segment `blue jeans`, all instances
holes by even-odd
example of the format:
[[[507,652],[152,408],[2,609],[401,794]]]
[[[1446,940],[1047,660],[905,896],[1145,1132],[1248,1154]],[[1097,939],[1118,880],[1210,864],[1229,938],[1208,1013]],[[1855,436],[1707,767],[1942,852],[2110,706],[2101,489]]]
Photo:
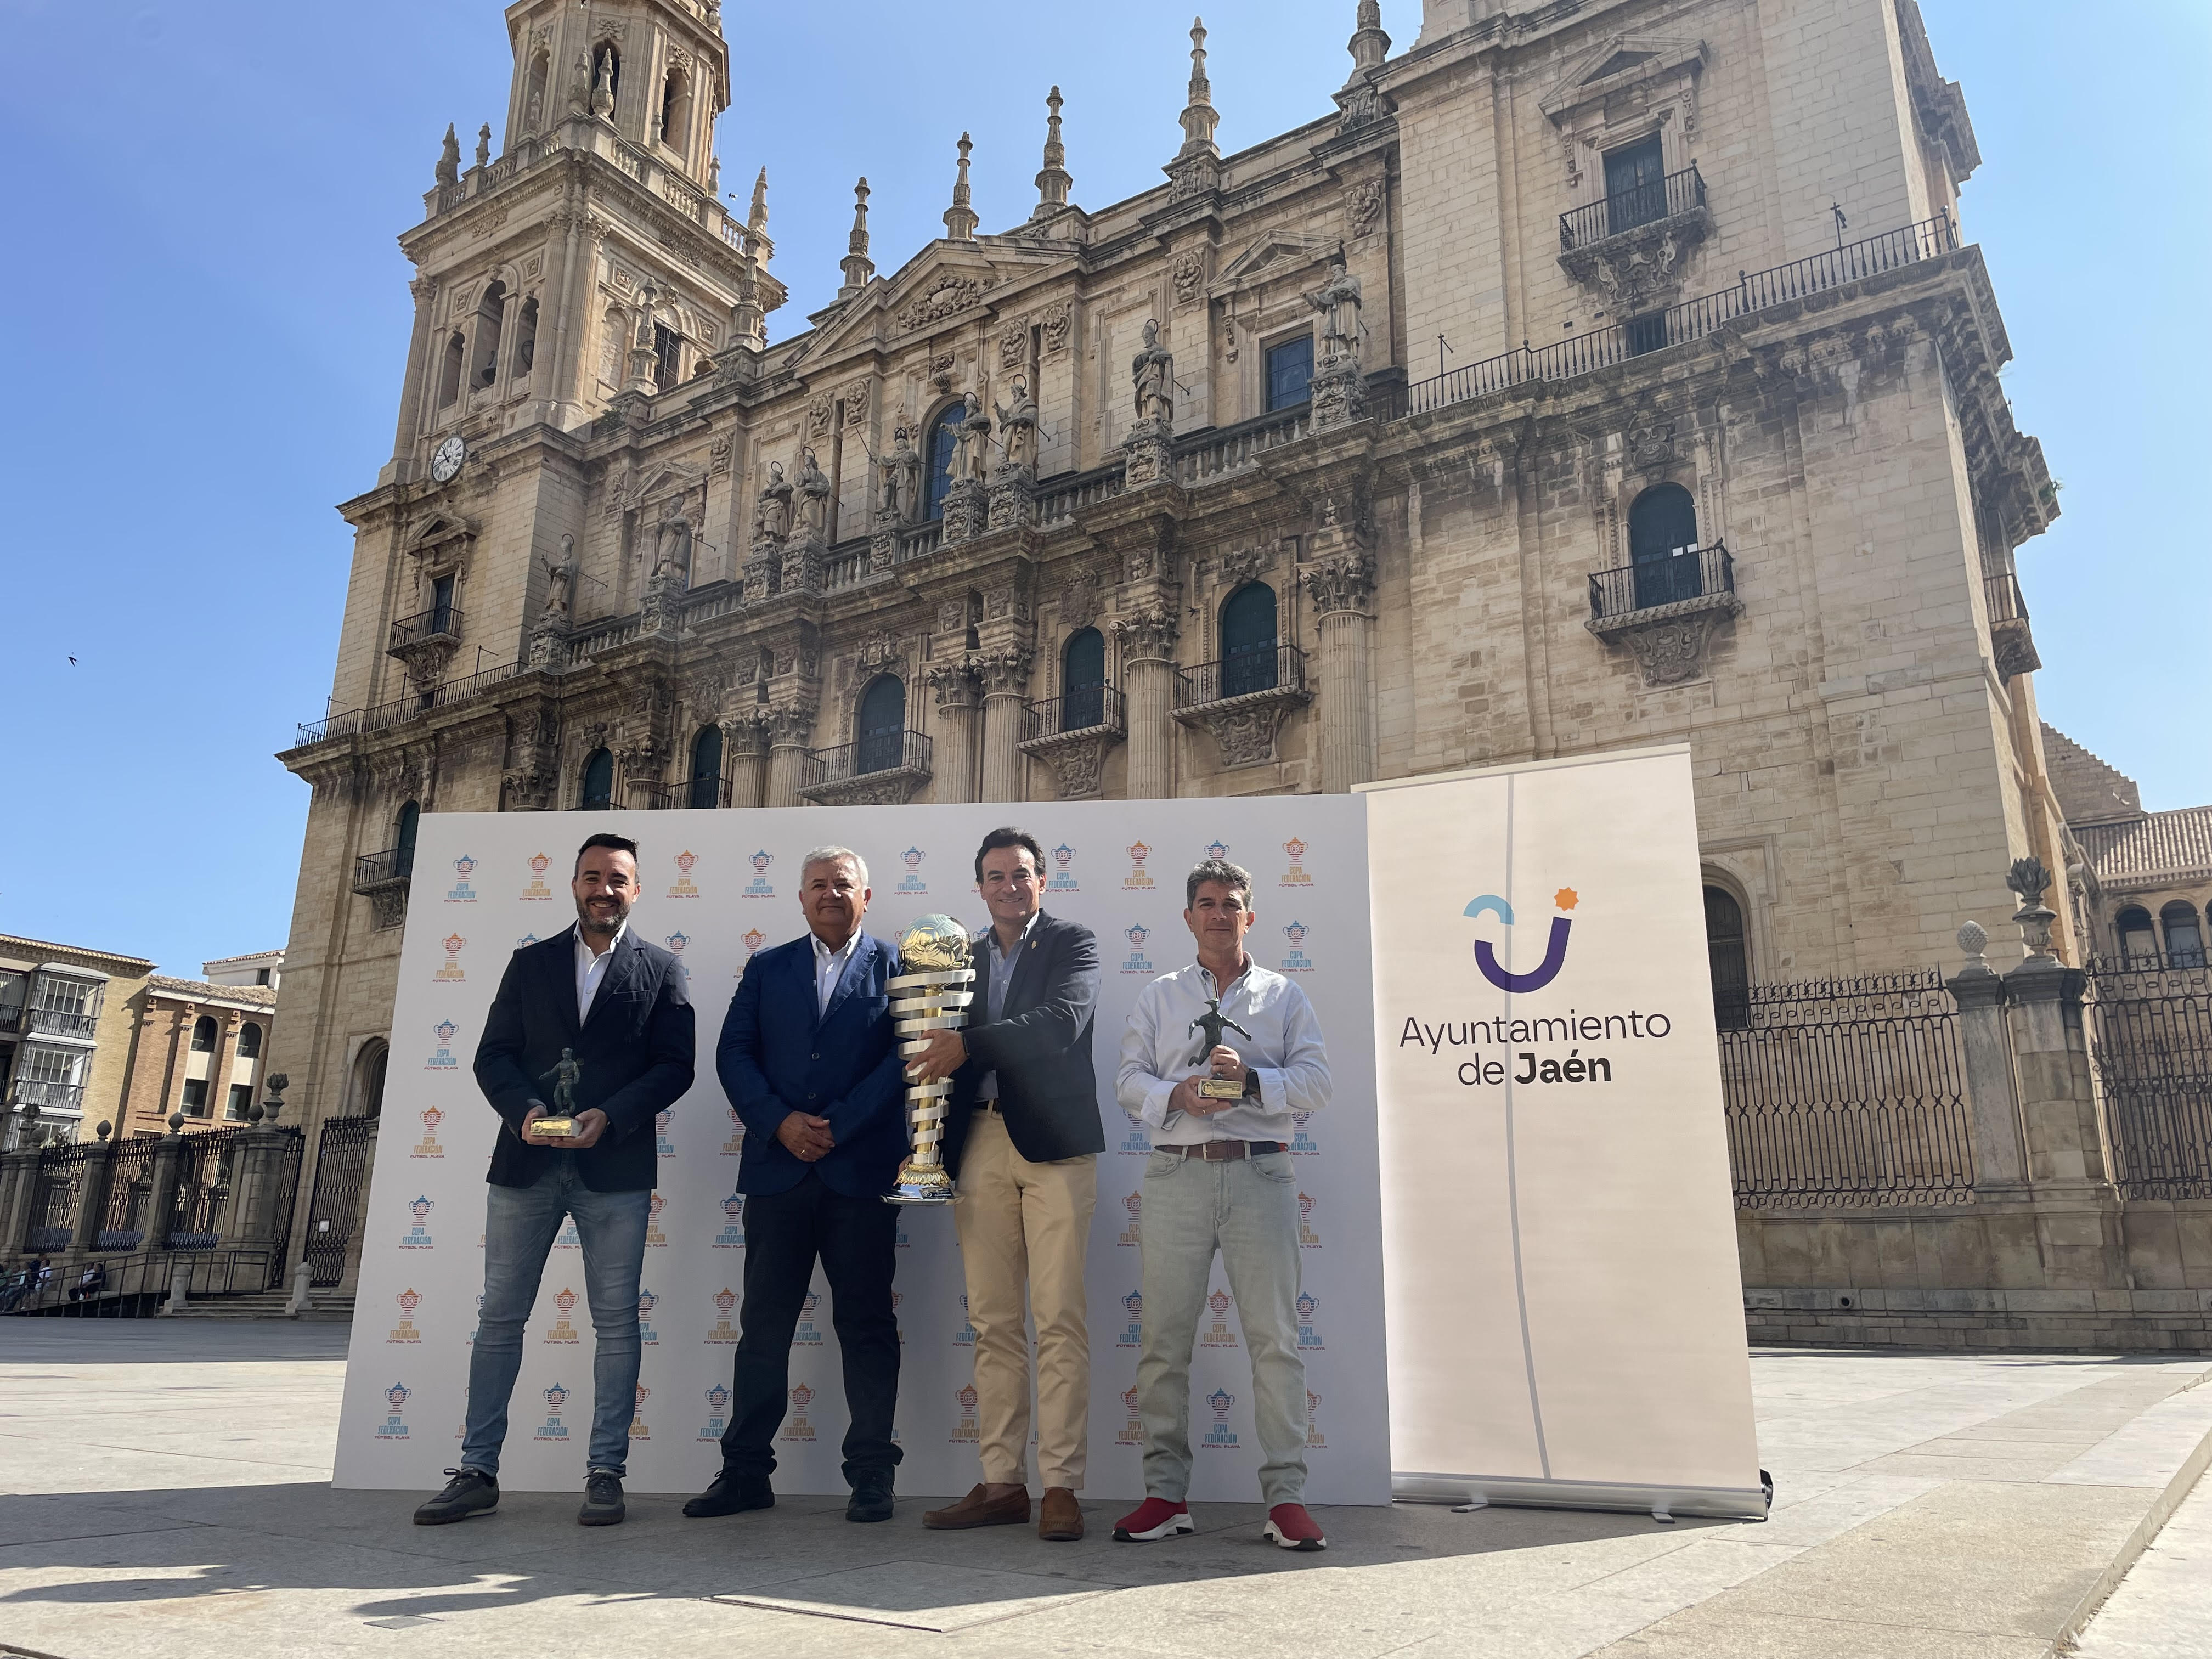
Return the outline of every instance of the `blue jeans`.
[[[507,1425],[510,1398],[520,1368],[526,1325],[537,1298],[545,1261],[564,1217],[574,1217],[583,1256],[586,1299],[596,1335],[593,1412],[587,1467],[623,1475],[641,1358],[638,1304],[651,1191],[594,1192],[582,1183],[572,1153],[562,1153],[539,1181],[526,1188],[489,1185],[485,1235],[485,1284],[477,1334],[471,1360],[465,1429],[459,1464],[496,1475]]]
[[[1296,1345],[1300,1266],[1296,1182],[1287,1152],[1212,1162],[1155,1151],[1146,1164],[1141,1222],[1143,1340],[1137,1374],[1138,1411],[1146,1437],[1143,1464],[1146,1495],[1179,1502],[1188,1498],[1193,1454],[1189,1438],[1191,1361],[1217,1248],[1224,1265],[1252,1367],[1255,1425],[1263,1459],[1259,1472],[1262,1499],[1269,1506],[1301,1501],[1307,1469],[1304,1454],[1307,1419],[1304,1371]]]

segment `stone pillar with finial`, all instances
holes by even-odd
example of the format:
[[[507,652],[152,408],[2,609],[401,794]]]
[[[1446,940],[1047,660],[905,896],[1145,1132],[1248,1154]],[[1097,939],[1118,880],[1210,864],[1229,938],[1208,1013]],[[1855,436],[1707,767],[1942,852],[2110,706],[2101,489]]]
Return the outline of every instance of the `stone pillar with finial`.
[[[143,1219],[146,1249],[165,1250],[171,1247],[180,1192],[184,1188],[192,1150],[182,1131],[186,1120],[181,1112],[173,1112],[167,1121],[168,1132],[156,1145],[151,1160],[151,1182],[148,1204]]]
[[[628,376],[623,387],[624,392],[650,397],[658,395],[659,388],[656,376],[658,357],[655,349],[655,312],[659,289],[649,278],[640,288],[635,330],[628,359]]]
[[[1390,108],[1380,87],[1381,73],[1392,41],[1382,27],[1379,0],[1358,0],[1355,30],[1346,45],[1354,65],[1345,86],[1334,97],[1340,110],[1340,132],[1349,132],[1381,118]]]
[[[88,1255],[99,1250],[108,1210],[117,1149],[112,1121],[102,1120],[95,1127],[98,1149],[85,1166],[73,1248],[76,1254]]]
[[[956,241],[974,241],[979,221],[978,216],[972,210],[969,173],[972,139],[968,132],[963,131],[957,143],[958,159],[951,204],[943,216],[948,239]]]
[[[1191,65],[1186,107],[1178,118],[1186,137],[1175,160],[1164,169],[1171,179],[1170,202],[1218,191],[1221,183],[1220,153],[1214,137],[1219,118],[1212,103],[1206,65],[1208,54],[1204,45],[1208,34],[1201,18],[1194,17],[1191,31]]]
[[[870,235],[867,225],[867,204],[871,192],[866,177],[861,176],[856,183],[854,219],[848,238],[848,252],[842,263],[844,281],[836,296],[842,301],[857,296],[876,273],[870,254]]]
[[[1066,169],[1066,150],[1061,134],[1063,99],[1059,86],[1052,86],[1048,99],[1048,132],[1043,149],[1042,168],[1035,179],[1040,198],[1032,216],[1033,222],[1046,220],[1066,206],[1073,179]]]
[[[491,158],[491,129],[488,121],[480,127],[475,154],[475,168],[481,170],[488,167]]]
[[[2005,1009],[2005,981],[1985,960],[1986,931],[1978,923],[1969,920],[1957,931],[1958,944],[1966,959],[1963,967],[1945,982],[1956,1003],[1964,1065],[1976,1189],[2019,1189],[2027,1178],[2013,1054]]]
[[[732,332],[738,343],[758,348],[765,344],[765,301],[761,282],[775,247],[769,233],[768,183],[765,166],[760,169],[754,185],[741,249],[745,261],[738,279],[737,301],[732,311]]]
[[[301,1164],[294,1151],[301,1133],[276,1121],[283,1105],[282,1092],[289,1085],[289,1076],[279,1073],[267,1079],[262,1101],[248,1109],[250,1129],[240,1149],[225,1243],[246,1248],[274,1244],[284,1229],[293,1195],[293,1182],[285,1179],[288,1170],[295,1173]]]

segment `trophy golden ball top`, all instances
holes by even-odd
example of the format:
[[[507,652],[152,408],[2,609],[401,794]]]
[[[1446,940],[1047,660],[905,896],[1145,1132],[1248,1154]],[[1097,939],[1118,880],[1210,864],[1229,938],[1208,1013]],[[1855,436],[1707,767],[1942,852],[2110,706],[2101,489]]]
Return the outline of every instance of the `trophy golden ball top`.
[[[940,914],[920,917],[899,936],[898,947],[903,971],[909,974],[953,971],[969,967],[971,962],[969,936],[956,920]]]

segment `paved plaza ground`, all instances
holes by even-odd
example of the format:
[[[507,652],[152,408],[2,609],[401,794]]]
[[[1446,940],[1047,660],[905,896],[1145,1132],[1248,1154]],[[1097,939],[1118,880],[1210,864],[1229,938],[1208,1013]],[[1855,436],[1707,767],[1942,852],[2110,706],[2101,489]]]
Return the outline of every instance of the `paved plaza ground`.
[[[1407,1507],[1323,1510],[1331,1550],[1294,1557],[1261,1542],[1257,1506],[1198,1505],[1198,1535],[1143,1547],[1109,1541],[1115,1504],[1086,1504],[1092,1535],[1080,1545],[1045,1545],[1025,1528],[939,1535],[920,1527],[929,1494],[904,1498],[890,1525],[850,1526],[830,1498],[788,1498],[768,1513],[689,1522],[676,1496],[633,1496],[628,1525],[595,1531],[573,1524],[575,1494],[507,1494],[497,1516],[432,1530],[408,1523],[416,1494],[336,1492],[328,1485],[346,1332],[342,1326],[0,1320],[0,1652],[72,1659],[232,1659],[259,1655],[511,1656],[747,1654],[1012,1659],[1016,1656],[1358,1656],[1697,1659],[2037,1659],[2075,1638],[2089,1659],[2212,1656],[2212,1480],[2185,1502],[2212,1440],[2212,1360],[1763,1351],[1753,1355],[1762,1450],[1778,1491],[1771,1522],[1657,1524],[1646,1516]],[[2134,1563],[2103,1613],[2081,1632],[2080,1621]]]

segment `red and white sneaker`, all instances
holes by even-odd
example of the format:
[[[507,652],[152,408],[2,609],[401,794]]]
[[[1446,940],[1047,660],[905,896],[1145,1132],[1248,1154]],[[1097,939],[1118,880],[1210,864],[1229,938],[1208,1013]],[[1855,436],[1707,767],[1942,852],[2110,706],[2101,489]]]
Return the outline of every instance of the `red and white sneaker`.
[[[1148,1497],[1139,1507],[1117,1522],[1113,1529],[1113,1537],[1119,1541],[1155,1541],[1175,1534],[1194,1533],[1194,1526],[1185,1502],[1173,1502],[1155,1497]]]
[[[1282,1548],[1302,1552],[1316,1552],[1327,1548],[1327,1539],[1304,1505],[1293,1503],[1275,1505],[1270,1509],[1268,1520],[1263,1529],[1264,1536]]]

